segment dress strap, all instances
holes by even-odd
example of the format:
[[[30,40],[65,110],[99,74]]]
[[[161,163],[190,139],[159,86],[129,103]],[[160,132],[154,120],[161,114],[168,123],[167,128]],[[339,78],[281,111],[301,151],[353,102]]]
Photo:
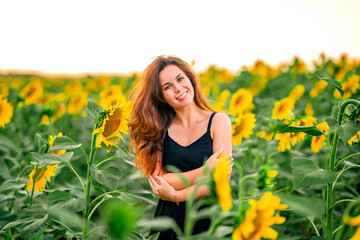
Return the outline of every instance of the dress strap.
[[[210,117],[209,119],[207,131],[210,131],[211,124],[213,116],[217,113],[215,112],[213,112]]]

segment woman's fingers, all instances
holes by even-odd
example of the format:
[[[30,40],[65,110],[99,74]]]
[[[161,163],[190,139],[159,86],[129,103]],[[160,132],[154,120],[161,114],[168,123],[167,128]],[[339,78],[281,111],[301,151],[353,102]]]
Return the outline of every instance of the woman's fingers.
[[[151,176],[149,176],[149,183],[151,187],[153,192],[157,195],[158,193],[157,189],[158,185],[154,178]]]

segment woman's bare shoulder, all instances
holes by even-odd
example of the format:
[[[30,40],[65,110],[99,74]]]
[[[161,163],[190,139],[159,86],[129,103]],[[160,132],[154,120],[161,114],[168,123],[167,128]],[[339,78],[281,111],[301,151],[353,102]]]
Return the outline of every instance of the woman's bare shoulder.
[[[211,130],[212,133],[217,132],[221,132],[223,131],[231,128],[231,122],[229,116],[226,114],[221,112],[217,112],[214,116],[212,121]]]
[[[230,119],[228,115],[224,113],[220,112],[218,112],[214,115],[213,120],[214,124],[225,124],[230,123]]]

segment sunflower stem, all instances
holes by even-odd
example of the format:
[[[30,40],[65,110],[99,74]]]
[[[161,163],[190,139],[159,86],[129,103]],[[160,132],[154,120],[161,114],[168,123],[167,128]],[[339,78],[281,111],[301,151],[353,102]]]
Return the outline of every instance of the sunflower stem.
[[[327,189],[326,210],[326,236],[327,240],[332,240],[333,236],[332,229],[332,209],[333,211],[332,204],[333,198],[332,193],[333,195],[333,190],[334,182],[327,184]],[[327,163],[327,170],[334,171],[335,169],[335,160],[337,151],[337,147],[339,139],[339,134],[337,130],[336,129],[334,137],[332,148],[330,154],[330,160],[328,165]],[[341,103],[338,115],[337,121],[339,125],[341,125],[343,116],[343,113],[348,104],[352,104],[356,106],[356,107],[360,106],[360,102],[356,100],[352,99],[348,99]]]
[[[341,163],[342,163],[347,159],[355,156],[360,155],[360,152],[353,154],[346,157],[342,159],[336,164],[335,169],[337,169]]]
[[[76,171],[71,165],[72,164],[68,163],[70,164],[64,163],[69,169],[73,171],[74,175],[75,174],[79,181],[82,187],[84,192],[86,192],[85,186],[84,185],[80,177]]]
[[[38,168],[39,167],[35,166],[35,172],[33,178],[33,184],[31,193],[29,203],[30,208],[32,205],[32,203],[34,191],[36,180],[37,172]]]
[[[91,181],[92,177],[91,173],[90,168],[94,160],[95,154],[96,149],[95,144],[97,134],[94,134],[92,137],[89,160],[87,163],[87,182],[85,196],[86,203],[86,207],[83,212],[84,221],[83,230],[83,238],[86,239],[87,239],[88,235],[88,226],[90,218],[89,219],[90,205],[91,185]]]
[[[69,232],[71,232],[76,239],[79,240],[78,236],[73,232],[75,231],[73,231],[65,224],[61,222],[54,219],[50,220],[52,221],[59,224],[60,225],[61,225],[66,228]]]
[[[120,189],[113,191],[107,192],[102,194],[96,198],[90,203],[90,207],[97,201],[103,197],[107,195],[109,195],[115,193],[119,193],[123,190],[125,190],[125,188],[121,189]]]
[[[47,115],[49,123],[48,125],[49,125],[50,134],[53,135],[54,135],[54,130],[53,125],[51,119],[52,118],[48,115]]]

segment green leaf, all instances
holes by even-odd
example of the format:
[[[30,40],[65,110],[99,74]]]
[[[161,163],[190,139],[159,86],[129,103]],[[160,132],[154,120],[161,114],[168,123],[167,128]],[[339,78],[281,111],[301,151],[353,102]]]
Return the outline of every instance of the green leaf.
[[[315,165],[313,161],[309,159],[301,157],[296,157],[291,160],[291,164],[293,176],[294,176],[294,188],[298,188],[319,184],[325,184],[333,182],[336,178],[336,174],[332,171],[322,169]]]
[[[15,200],[15,197],[12,195],[8,195],[0,194],[0,203],[4,202],[11,201]]]
[[[75,197],[66,192],[57,190],[49,194],[48,201],[48,203],[49,213],[52,208],[59,207],[66,209],[68,209],[71,211],[78,212],[83,210],[86,206],[86,202],[84,199],[78,198]]]
[[[74,141],[70,138],[66,136],[61,136],[63,137],[58,137],[54,140],[54,144],[53,145],[49,150],[49,152],[51,152],[61,150],[73,150],[78,148],[82,145],[80,144],[74,144]]]
[[[88,101],[88,103],[86,109],[85,109],[87,114],[94,120],[96,116],[100,113],[104,111],[104,109],[96,104],[93,100],[89,98]]]
[[[94,179],[99,183],[113,190],[115,190],[118,188],[119,184],[122,179],[121,178],[122,174],[120,169],[114,167],[110,167],[103,169],[98,169],[96,165],[92,164],[90,168],[91,173]]]
[[[279,194],[275,194],[280,197],[282,203],[285,203],[288,207],[289,210],[300,216],[307,217],[322,217],[324,212],[324,202],[320,199],[309,196],[300,196],[287,193],[277,193]]]
[[[359,130],[360,132],[360,124],[358,127],[355,123],[355,121],[349,121],[347,122],[341,126],[343,130],[344,131],[339,131],[339,137],[343,142],[345,145]]]
[[[12,191],[15,190],[22,189],[25,185],[26,184],[21,184],[17,182],[17,181],[13,179],[9,179],[9,180],[4,181],[0,188],[0,192]]]
[[[65,162],[69,162],[74,153],[72,152],[67,152],[61,155],[49,154],[31,153],[31,154],[39,163],[30,162],[34,165],[41,167],[48,165],[60,164]]]
[[[154,234],[149,237],[148,240],[154,240],[158,239],[158,237],[160,233],[161,232],[158,232]]]
[[[310,135],[315,136],[319,136],[323,135],[323,132],[314,126],[287,126],[279,131],[279,133],[299,132],[303,132]]]
[[[356,164],[353,163],[348,161],[344,161],[345,167],[345,169],[356,168],[360,168],[360,165]]]
[[[33,205],[35,206],[24,208],[26,209],[22,209],[19,215],[15,221],[9,223],[2,228],[4,229],[12,227],[13,227],[17,228],[20,233],[24,235],[24,234],[37,231],[41,225],[48,221],[48,215],[46,214],[46,210],[40,205]]]
[[[44,228],[38,231],[31,239],[32,240],[39,240],[42,236],[47,228],[48,227]]]
[[[35,137],[35,141],[38,148],[41,149],[45,144],[46,146],[46,143],[44,139],[43,139],[39,133],[36,133]]]
[[[342,129],[340,125],[338,123],[336,119],[332,117],[326,117],[325,120],[330,128],[330,131],[328,132],[334,132],[334,131]]]
[[[319,236],[314,236],[314,238],[313,236],[311,240],[325,240],[327,239]]]
[[[341,83],[335,80],[321,77],[317,75],[315,75],[314,79],[317,80],[319,79],[324,81],[328,83],[339,91],[341,95],[342,98],[344,94],[344,91],[343,91]]]
[[[174,220],[173,218],[167,217],[157,217],[151,220],[142,220],[142,219],[138,221],[138,226],[148,228],[148,229],[161,230],[159,231],[170,229],[174,230],[174,231],[178,237],[184,236],[181,230]]]

